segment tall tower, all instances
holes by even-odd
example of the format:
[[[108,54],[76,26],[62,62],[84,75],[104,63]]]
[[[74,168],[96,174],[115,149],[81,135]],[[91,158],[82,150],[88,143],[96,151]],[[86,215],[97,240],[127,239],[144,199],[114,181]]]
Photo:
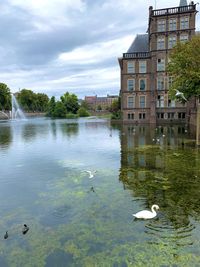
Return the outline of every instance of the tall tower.
[[[190,40],[195,33],[195,17],[197,12],[196,7],[193,1],[188,5],[186,0],[180,0],[179,6],[170,8],[158,9],[153,10],[153,7],[149,7],[149,20],[147,34],[137,35],[135,39],[128,50],[119,61],[121,72],[121,88],[120,92],[121,96],[121,108],[123,116],[123,121],[135,123],[161,123],[181,121],[185,122],[186,116],[186,107],[180,103],[176,102],[168,97],[168,90],[173,78],[168,75],[166,68],[169,58],[169,54],[171,50],[176,44],[178,42],[184,42]]]

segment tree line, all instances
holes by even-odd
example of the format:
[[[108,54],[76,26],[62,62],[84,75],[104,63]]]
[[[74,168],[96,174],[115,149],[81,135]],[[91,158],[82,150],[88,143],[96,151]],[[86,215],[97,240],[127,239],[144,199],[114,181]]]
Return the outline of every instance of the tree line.
[[[67,92],[61,96],[59,100],[56,100],[55,95],[50,98],[46,94],[42,93],[36,93],[31,90],[27,89],[23,89],[18,92],[14,94],[20,106],[24,112],[40,112],[44,113],[48,116],[56,118],[77,117],[89,116],[88,107],[84,100],[81,104],[79,104],[78,97],[74,94]],[[0,111],[10,111],[12,107],[12,100],[10,88],[4,83],[0,83]]]

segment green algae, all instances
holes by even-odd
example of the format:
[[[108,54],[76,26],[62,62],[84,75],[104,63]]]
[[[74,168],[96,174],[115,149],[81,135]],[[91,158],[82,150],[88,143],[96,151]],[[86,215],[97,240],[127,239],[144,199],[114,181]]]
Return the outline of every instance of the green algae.
[[[2,230],[12,229],[8,240],[1,240],[0,245],[1,256],[10,267],[27,266],[52,266],[58,262],[58,266],[81,266],[85,267],[98,266],[114,267],[119,266],[200,266],[199,239],[200,229],[199,225],[200,215],[199,200],[200,180],[200,158],[198,152],[189,148],[185,149],[177,148],[161,147],[157,144],[137,146],[127,149],[126,142],[122,149],[120,170],[109,167],[94,166],[97,172],[93,180],[88,179],[87,173],[83,172],[84,161],[60,159],[57,163],[62,173],[39,188],[33,202],[34,209],[29,206],[20,207],[6,211],[0,222],[0,226]],[[155,203],[159,203],[160,209],[157,219],[150,221],[133,221],[132,214],[140,209],[149,208]],[[21,234],[21,226],[25,222],[31,227],[26,236]],[[145,129],[141,129],[140,134],[145,133]],[[89,191],[92,186],[95,192]],[[124,136],[122,142],[128,137]]]

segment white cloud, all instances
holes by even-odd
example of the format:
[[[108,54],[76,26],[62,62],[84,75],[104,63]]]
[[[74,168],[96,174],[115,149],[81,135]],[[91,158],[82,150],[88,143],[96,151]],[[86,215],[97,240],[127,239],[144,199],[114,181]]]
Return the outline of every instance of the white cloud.
[[[120,85],[119,77],[120,73],[117,58],[122,56],[122,53],[126,52],[131,44],[136,34],[145,33],[148,25],[148,14],[150,5],[155,6],[155,0],[149,0],[146,1],[134,0],[54,0],[1,0],[0,19],[0,33],[1,37],[0,54],[0,82],[6,82],[13,92],[21,88],[28,88],[37,92],[41,92],[58,95],[63,93],[67,90],[71,90],[82,96],[94,92],[100,95],[110,92],[118,93]],[[157,8],[161,8],[178,6],[179,2],[160,0],[156,2]],[[197,30],[199,30],[199,16],[197,13]]]

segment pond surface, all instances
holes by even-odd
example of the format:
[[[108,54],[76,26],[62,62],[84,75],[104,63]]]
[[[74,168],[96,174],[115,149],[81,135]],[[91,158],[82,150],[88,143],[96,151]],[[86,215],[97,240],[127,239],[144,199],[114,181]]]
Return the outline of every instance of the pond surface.
[[[93,118],[74,120],[53,120],[41,118],[24,121],[0,121],[0,266],[35,267],[62,267],[71,266],[95,267],[156,266],[200,266],[200,152],[194,147],[194,134],[183,126],[157,127],[120,125],[111,125],[108,120]],[[153,204],[158,204],[160,209],[156,218],[149,220],[134,220],[132,214],[144,209],[150,209]],[[24,223],[30,228],[26,235],[21,234]],[[90,178],[86,170],[95,171],[94,178]],[[4,234],[8,230],[8,238],[4,240]]]

